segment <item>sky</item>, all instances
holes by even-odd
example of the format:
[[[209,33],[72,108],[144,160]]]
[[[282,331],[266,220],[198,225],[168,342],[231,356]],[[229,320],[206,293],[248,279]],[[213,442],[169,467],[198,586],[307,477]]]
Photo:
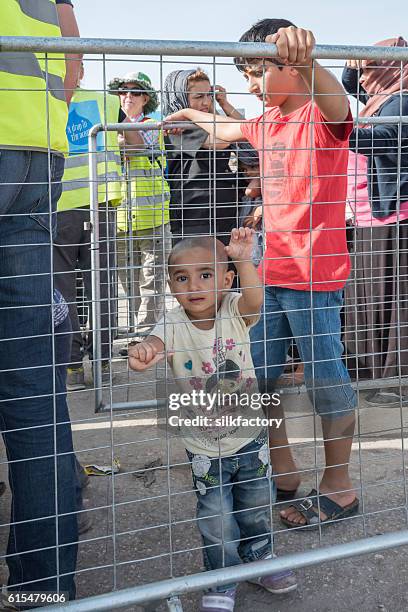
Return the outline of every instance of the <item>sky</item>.
[[[258,20],[267,17],[285,18],[314,32],[318,44],[370,45],[376,41],[401,35],[408,39],[408,0],[290,0],[285,10],[284,3],[266,0],[136,0],[73,0],[75,11],[82,38],[121,38],[162,40],[237,41],[243,32]],[[123,76],[126,72],[142,70],[150,76],[156,89],[160,89],[160,81],[173,69],[200,66],[213,78],[214,66],[212,58],[177,58],[165,57],[161,72],[157,57],[141,56],[108,56],[105,67],[106,81],[116,76]],[[246,82],[232,64],[232,58],[216,58],[215,81],[227,89],[231,103],[237,107],[245,109],[247,118],[259,115],[262,111],[260,103],[246,92]],[[85,76],[83,86],[92,89],[103,89],[104,73],[101,57],[86,55],[85,60]],[[323,62],[333,67],[335,62]]]

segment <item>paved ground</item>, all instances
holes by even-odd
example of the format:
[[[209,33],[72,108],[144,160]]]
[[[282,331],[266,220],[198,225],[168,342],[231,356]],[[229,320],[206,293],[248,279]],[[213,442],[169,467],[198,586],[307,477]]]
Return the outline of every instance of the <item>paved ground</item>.
[[[112,452],[121,461],[120,473],[114,477],[93,477],[86,491],[86,503],[93,517],[93,528],[80,539],[77,585],[80,598],[122,588],[202,571],[200,541],[194,522],[195,498],[183,448],[175,439],[167,441],[152,423],[155,413],[147,410],[114,415],[112,426],[109,416],[94,414],[93,391],[71,393],[69,400],[76,447],[81,463],[110,463]],[[405,431],[408,409],[369,407],[361,396],[359,418],[360,444],[355,444],[352,459],[352,473],[362,499],[365,515],[347,521],[335,527],[326,527],[319,538],[319,532],[290,532],[282,529],[274,509],[277,552],[281,555],[402,529],[407,527],[406,496],[404,474],[404,458],[401,448],[401,431]],[[408,608],[408,565],[406,561],[407,549],[402,548],[370,556],[331,563],[298,571],[299,587],[297,593],[286,597],[275,597],[252,585],[240,585],[236,609],[240,612],[249,610],[291,612],[315,611],[340,612],[357,609],[361,612],[406,612]],[[295,445],[298,463],[304,471],[303,493],[308,492],[314,482],[315,465],[323,466],[321,442],[315,447],[313,440],[313,422],[307,400],[299,395],[286,399],[286,414],[289,418],[290,436]],[[117,376],[111,397],[115,402],[154,399],[153,373],[142,376],[126,372],[126,360],[117,360],[113,366]],[[9,494],[3,496],[0,512],[0,545],[4,550],[7,533]],[[182,596],[184,612],[199,611],[199,594]],[[146,464],[159,459],[163,466],[138,478]],[[4,564],[0,568],[2,582],[7,576]],[[163,603],[152,609],[168,610]],[[0,477],[7,479],[3,464]],[[111,395],[105,391],[106,401]],[[113,498],[116,509],[112,513]],[[131,607],[135,612],[142,608]]]

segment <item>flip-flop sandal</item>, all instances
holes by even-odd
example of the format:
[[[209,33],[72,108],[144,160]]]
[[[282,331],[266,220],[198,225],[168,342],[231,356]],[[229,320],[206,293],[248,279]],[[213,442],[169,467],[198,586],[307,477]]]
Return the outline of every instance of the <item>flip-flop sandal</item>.
[[[276,494],[276,501],[279,502],[285,502],[290,501],[295,498],[298,490],[297,488],[292,490],[284,490],[277,487]]]
[[[359,506],[359,499],[356,497],[351,503],[344,507],[341,506],[325,495],[319,495],[319,505],[317,498],[317,492],[314,488],[308,496],[301,500],[293,502],[291,506],[297,510],[305,519],[306,523],[302,524],[291,521],[281,516],[280,519],[283,524],[290,528],[315,528],[322,524],[331,522],[352,516],[357,514]],[[320,505],[320,510],[325,513],[327,518],[323,520],[320,518],[318,509]]]

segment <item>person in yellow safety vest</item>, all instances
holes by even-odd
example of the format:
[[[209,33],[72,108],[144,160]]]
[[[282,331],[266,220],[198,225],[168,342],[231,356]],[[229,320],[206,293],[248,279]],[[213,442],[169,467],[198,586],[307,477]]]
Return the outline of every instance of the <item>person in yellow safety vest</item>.
[[[6,52],[3,47],[0,53],[0,324],[0,421],[8,459],[9,479],[12,496],[9,539],[6,556],[9,573],[7,590],[2,592],[0,608],[21,609],[25,602],[36,601],[22,594],[43,592],[66,593],[67,600],[75,598],[75,576],[78,536],[75,468],[70,419],[66,400],[65,377],[56,365],[59,344],[58,335],[53,333],[54,322],[51,250],[67,145],[65,129],[68,114],[67,103],[80,56],[64,57],[62,53],[27,52]],[[11,37],[37,37],[43,40],[79,35],[71,0],[0,0],[1,35]]]
[[[158,319],[163,313],[166,282],[166,268],[167,258],[171,248],[171,235],[169,219],[169,204],[170,196],[169,187],[165,178],[166,162],[164,154],[164,141],[162,132],[157,130],[125,131],[119,137],[119,143],[123,147],[128,170],[131,193],[130,204],[127,197],[128,185],[124,182],[123,193],[123,203],[118,210],[118,239],[117,244],[119,277],[126,292],[128,285],[128,257],[129,247],[133,249],[134,275],[134,283],[130,293],[134,300],[137,319],[137,334],[139,338],[148,335]],[[144,123],[153,122],[147,116],[158,108],[158,96],[148,76],[142,72],[128,74],[121,78],[116,78],[109,83],[109,91],[119,94],[121,107],[125,116],[123,123]],[[124,349],[119,354],[126,355],[128,350]]]
[[[73,94],[69,109],[69,116],[66,130],[69,144],[69,156],[66,160],[62,186],[62,194],[58,204],[57,236],[55,241],[54,256],[55,285],[68,301],[73,333],[71,357],[68,367],[67,380],[67,390],[85,389],[83,358],[86,352],[92,357],[92,331],[84,339],[81,335],[77,304],[77,269],[81,270],[85,295],[89,305],[89,326],[92,330],[91,309],[92,292],[91,271],[90,194],[88,140],[89,130],[97,123],[118,123],[119,103],[116,96],[80,88],[80,83],[84,75],[84,69],[81,65],[76,89]],[[115,326],[112,275],[114,268],[115,209],[121,202],[121,157],[115,132],[99,132],[97,139],[99,222],[100,246],[101,337],[102,343],[102,382],[109,382],[112,334],[110,330]]]

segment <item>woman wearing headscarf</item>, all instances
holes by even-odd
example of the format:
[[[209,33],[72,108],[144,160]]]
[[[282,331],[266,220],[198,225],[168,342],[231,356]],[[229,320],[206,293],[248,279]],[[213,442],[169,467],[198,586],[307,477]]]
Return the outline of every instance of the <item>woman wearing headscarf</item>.
[[[408,126],[397,121],[390,124],[361,124],[353,130],[350,141],[348,205],[354,221],[354,235],[350,243],[353,260],[353,275],[346,287],[345,300],[345,343],[356,378],[381,379],[408,375]],[[364,106],[359,113],[359,117],[408,116],[408,63],[388,60],[359,62],[348,61],[343,74],[343,83],[348,92],[354,95]],[[366,399],[373,404],[385,404],[408,400],[408,390],[401,389],[397,382],[395,387],[372,392]],[[407,47],[407,42],[401,37],[378,42],[378,46]]]
[[[170,134],[166,139],[168,170],[168,180],[171,192],[171,227],[174,240],[191,235],[211,235],[215,233],[220,240],[227,243],[232,228],[237,227],[237,187],[235,175],[229,165],[232,148],[228,143],[211,141],[207,133],[199,127],[193,126],[179,134]],[[214,111],[214,99],[217,101],[227,116],[242,119],[240,115],[228,101],[224,88],[216,86],[213,91],[207,74],[199,68],[187,70],[175,70],[166,77],[163,90],[163,115],[166,116],[184,108],[192,108],[209,113],[209,122]]]

